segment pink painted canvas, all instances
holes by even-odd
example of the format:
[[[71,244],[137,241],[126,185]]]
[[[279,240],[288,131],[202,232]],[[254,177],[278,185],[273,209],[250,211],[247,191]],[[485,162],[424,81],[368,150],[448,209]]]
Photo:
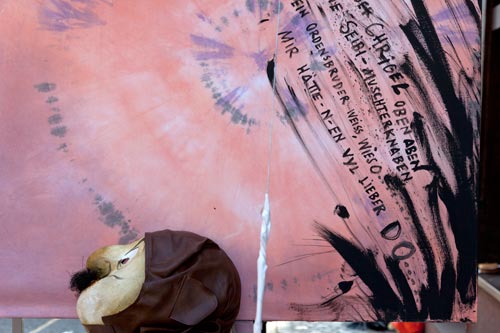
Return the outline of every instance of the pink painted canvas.
[[[1,187],[0,212],[0,317],[76,317],[75,297],[68,288],[69,274],[81,269],[89,253],[104,245],[131,242],[147,232],[164,229],[187,230],[209,236],[228,252],[243,278],[241,320],[252,320],[255,314],[260,226],[265,194],[269,194],[272,226],[267,249],[268,267],[263,312],[264,320],[411,321],[474,321],[476,317],[476,226],[479,152],[481,11],[477,0],[203,1],[9,0],[0,2],[0,181]]]

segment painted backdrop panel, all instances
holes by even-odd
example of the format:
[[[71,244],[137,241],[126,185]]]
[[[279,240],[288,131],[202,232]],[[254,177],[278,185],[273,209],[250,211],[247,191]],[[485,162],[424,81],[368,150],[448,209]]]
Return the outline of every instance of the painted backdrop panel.
[[[17,0],[0,3],[0,106],[1,215],[0,234],[0,316],[75,316],[75,298],[67,287],[70,273],[81,269],[87,255],[102,245],[131,242],[146,232],[165,228],[190,230],[210,237],[228,251],[242,275],[243,289],[241,319],[253,319],[256,299],[256,263],[264,195],[270,194],[272,227],[268,248],[268,271],[264,308],[264,319],[347,320],[474,320],[476,316],[476,229],[480,99],[480,10],[475,0],[208,1]]]

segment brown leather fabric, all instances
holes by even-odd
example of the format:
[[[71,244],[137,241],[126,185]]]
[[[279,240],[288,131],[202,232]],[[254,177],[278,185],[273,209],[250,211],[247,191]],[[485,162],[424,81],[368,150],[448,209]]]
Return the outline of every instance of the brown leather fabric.
[[[146,275],[145,281],[138,298],[131,306],[120,313],[102,318],[105,325],[85,325],[90,333],[130,333],[179,332],[222,333],[229,332],[239,311],[241,292],[241,287],[238,272],[229,258],[213,241],[189,232],[164,230],[145,234]]]

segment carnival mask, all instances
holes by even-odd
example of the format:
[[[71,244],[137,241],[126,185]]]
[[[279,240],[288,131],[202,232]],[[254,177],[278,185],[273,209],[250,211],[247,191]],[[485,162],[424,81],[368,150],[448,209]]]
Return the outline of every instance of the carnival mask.
[[[114,245],[101,248],[90,255],[84,270],[73,275],[70,288],[80,294],[77,303],[77,313],[83,325],[92,333],[179,332],[229,332],[239,311],[241,292],[240,280],[236,269],[227,255],[212,241],[206,238],[189,232],[165,230],[146,234],[144,238],[127,245]]]

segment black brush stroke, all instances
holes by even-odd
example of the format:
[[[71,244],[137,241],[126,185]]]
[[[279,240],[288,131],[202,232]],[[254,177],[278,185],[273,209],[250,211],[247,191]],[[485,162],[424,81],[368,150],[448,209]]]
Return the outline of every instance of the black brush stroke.
[[[388,269],[392,276],[398,290],[403,300],[404,307],[402,309],[401,317],[408,321],[419,321],[427,319],[421,316],[421,314],[418,309],[412,290],[407,281],[406,277],[399,266],[400,262],[390,257],[385,256],[385,261]]]
[[[475,303],[476,287],[476,237],[477,231],[475,227],[477,212],[477,206],[475,200],[477,196],[471,185],[478,181],[469,179],[470,175],[476,175],[476,170],[469,170],[467,161],[473,160],[473,151],[474,135],[464,102],[459,99],[454,90],[453,80],[446,56],[424,2],[419,0],[411,0],[418,21],[412,19],[406,24],[400,26],[412,46],[426,67],[444,104],[445,109],[449,114],[449,118],[453,135],[449,136],[450,142],[456,141],[457,149],[450,149],[457,184],[456,195],[452,193],[440,193],[449,213],[450,224],[455,237],[455,244],[458,250],[457,267],[457,287],[462,303],[471,305]]]
[[[438,134],[442,144],[443,144],[451,150],[455,150],[460,148],[456,144],[450,131],[441,121],[437,115],[438,113],[437,111],[431,103],[423,103],[426,111],[426,116],[430,122],[432,126],[434,133]],[[428,92],[424,85],[425,83],[421,82],[415,73],[415,68],[408,55],[405,55],[404,60],[400,67],[402,71],[409,80],[411,80],[412,84],[417,90],[423,101],[430,101],[431,97]],[[431,150],[428,150],[426,156],[432,158]],[[452,140],[448,140],[448,138],[452,138]]]
[[[434,254],[429,240],[425,233],[422,225],[411,200],[402,182],[397,177],[398,181],[392,183],[404,198],[410,212],[417,236],[417,244],[422,253],[428,269],[428,286],[421,289],[422,302],[421,306],[422,310],[417,316],[404,320],[423,320],[429,315],[431,319],[451,319],[451,314],[453,309],[456,274],[454,268],[450,249],[439,213],[439,207],[436,193],[432,187],[433,183],[431,183],[431,187],[427,188],[429,200],[428,200],[435,218],[434,223],[440,246],[440,252],[444,258],[446,274],[442,273],[445,280],[441,282],[441,288],[438,284],[438,273]],[[446,140],[453,149],[460,149],[453,145],[455,141],[448,129],[439,122],[438,118],[434,116],[434,125],[445,133]],[[417,88],[423,96],[428,96],[425,90],[418,81],[412,70],[411,64],[407,61],[406,69],[411,75],[413,80],[417,83]],[[364,82],[361,74],[352,61],[347,61],[351,68],[361,82]],[[424,145],[429,149],[426,149],[428,160],[433,160],[430,146],[428,142]],[[438,168],[434,165],[433,169],[438,170],[440,181],[439,183],[448,185]],[[361,85],[361,89],[366,93],[368,92],[366,85]],[[411,298],[407,300],[411,309],[413,300]],[[407,310],[410,317],[416,311]],[[434,114],[433,110],[428,110],[430,114]],[[423,53],[426,50],[422,47],[420,47]],[[442,298],[445,294],[447,299]],[[420,140],[421,143],[425,140]]]
[[[453,310],[454,301],[454,297],[443,299],[441,296],[441,289],[438,283],[438,275],[434,254],[429,240],[422,225],[410,196],[403,183],[400,178],[396,176],[386,175],[383,179],[391,190],[398,193],[404,203],[409,214],[415,230],[415,239],[427,269],[427,280],[428,286],[421,289],[421,308],[424,312],[428,309],[430,320],[437,320],[450,319],[448,313]],[[441,281],[441,286],[450,287],[454,290],[454,279]],[[443,293],[448,295],[449,291],[444,289]],[[449,273],[443,277],[450,278]]]
[[[455,282],[457,277],[455,269],[452,261],[445,261],[443,269],[441,273],[439,296],[438,300],[437,305],[440,309],[440,319],[446,319],[450,320],[452,318],[453,310],[453,304],[455,300],[456,285]]]
[[[480,13],[477,12],[475,7],[472,1],[470,0],[465,0],[465,3],[469,11],[475,22],[477,30],[480,31],[482,30]],[[482,0],[478,0],[478,6],[481,10],[482,6]]]
[[[374,253],[370,250],[365,250],[361,249],[348,240],[330,230],[318,223],[315,226],[319,235],[329,242],[348,263],[372,292],[373,294],[370,298],[370,302],[375,310],[378,320],[389,322],[397,319],[402,308],[403,304],[397,294],[394,292],[376,261]]]
[[[455,300],[456,274],[453,262],[450,245],[444,229],[444,223],[440,217],[438,197],[439,193],[451,193],[451,188],[432,157],[430,143],[425,133],[423,117],[417,113],[413,113],[412,129],[425,154],[429,165],[427,168],[434,176],[432,181],[426,188],[428,194],[428,198],[427,202],[429,206],[434,221],[433,226],[434,230],[444,261],[441,275],[440,300],[448,299]],[[447,308],[448,312],[444,314],[449,318],[452,313],[453,308]],[[446,307],[443,304],[443,309]]]
[[[342,292],[328,298],[318,306],[323,308],[328,307],[335,306],[336,300],[341,296],[342,296],[351,290],[352,287],[354,282],[352,281],[342,281],[338,283],[337,288]]]

